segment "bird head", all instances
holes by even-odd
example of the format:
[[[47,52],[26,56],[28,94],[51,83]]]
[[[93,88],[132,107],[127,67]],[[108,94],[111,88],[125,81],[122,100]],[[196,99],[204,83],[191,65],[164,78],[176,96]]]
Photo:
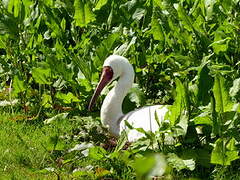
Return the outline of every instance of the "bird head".
[[[104,61],[103,68],[100,80],[88,106],[88,110],[91,110],[101,92],[105,86],[111,82],[116,79],[124,73],[124,69],[129,66],[131,68],[132,68],[127,59],[121,56],[117,55],[111,55]]]

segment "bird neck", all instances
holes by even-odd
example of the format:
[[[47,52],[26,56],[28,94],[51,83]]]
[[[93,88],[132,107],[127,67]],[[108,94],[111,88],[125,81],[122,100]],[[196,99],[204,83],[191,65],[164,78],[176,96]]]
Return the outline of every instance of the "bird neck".
[[[120,132],[119,123],[120,118],[123,116],[122,108],[122,104],[125,97],[128,92],[128,91],[132,86],[134,78],[134,73],[132,69],[131,70],[125,73],[121,76],[116,84],[106,96],[102,105],[101,112],[101,118],[103,125],[107,126],[109,129],[110,133],[116,136],[119,136],[119,130]]]

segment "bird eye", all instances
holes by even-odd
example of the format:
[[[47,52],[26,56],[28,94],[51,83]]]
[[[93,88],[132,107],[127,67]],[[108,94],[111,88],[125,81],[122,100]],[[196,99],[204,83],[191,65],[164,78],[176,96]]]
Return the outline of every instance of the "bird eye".
[[[111,80],[113,77],[113,71],[111,67],[109,66],[104,66],[103,71],[104,76],[108,79]]]

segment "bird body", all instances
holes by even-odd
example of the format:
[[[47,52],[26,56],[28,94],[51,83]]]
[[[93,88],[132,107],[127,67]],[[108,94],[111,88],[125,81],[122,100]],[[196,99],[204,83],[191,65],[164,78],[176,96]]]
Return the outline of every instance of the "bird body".
[[[128,129],[128,128],[125,121],[133,127],[134,127],[134,129],[129,129],[127,134],[128,134],[128,141],[132,142],[144,136],[144,134],[135,129],[136,128],[142,128],[145,132],[152,131],[150,132],[155,132],[159,130],[159,126],[158,121],[160,123],[164,121],[165,115],[168,111],[168,106],[164,105],[156,105],[152,106],[145,106],[139,109],[130,112],[123,116],[123,117],[120,123],[120,130],[119,135],[120,135],[122,131]],[[157,115],[157,120],[156,118]]]
[[[159,125],[156,119],[156,114],[158,119],[161,123],[164,119],[165,115],[168,111],[168,106],[162,105],[146,106],[136,110],[130,112],[126,114],[123,114],[122,109],[122,104],[124,99],[132,85],[134,81],[134,71],[132,66],[127,59],[121,56],[115,55],[111,55],[104,61],[102,76],[89,105],[90,110],[100,93],[104,87],[115,79],[119,78],[116,84],[110,91],[105,98],[102,105],[101,110],[101,120],[103,125],[109,128],[110,133],[115,136],[119,136],[123,131],[128,129],[127,135],[130,142],[135,141],[145,135],[134,128],[141,128],[147,132],[148,131],[154,132],[159,129]],[[129,129],[127,125],[128,124],[135,129]]]

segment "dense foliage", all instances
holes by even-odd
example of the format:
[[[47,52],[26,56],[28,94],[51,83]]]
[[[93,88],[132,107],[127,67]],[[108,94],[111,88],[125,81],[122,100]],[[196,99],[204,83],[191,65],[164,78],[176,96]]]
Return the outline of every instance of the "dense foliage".
[[[136,178],[143,179],[150,176],[153,172],[158,171],[159,166],[164,166],[165,158],[168,165],[165,174],[165,178],[173,178],[179,176],[206,178],[222,178],[239,174],[240,126],[239,120],[240,104],[239,105],[240,89],[239,61],[240,53],[240,0],[214,0],[129,0],[97,0],[1,0],[0,5],[0,99],[1,111],[10,114],[23,113],[13,119],[31,121],[32,125],[44,122],[49,123],[63,119],[69,118],[74,128],[60,141],[62,134],[54,134],[51,142],[55,144],[52,148],[51,155],[53,159],[63,158],[64,163],[60,167],[52,162],[50,166],[55,166],[56,174],[60,171],[69,173],[76,177],[127,179]],[[126,150],[121,150],[125,142],[122,136],[116,148],[107,148],[100,143],[106,143],[108,138],[103,131],[96,114],[87,112],[86,108],[95,86],[98,81],[103,61],[112,53],[126,56],[134,67],[136,74],[135,84],[124,103],[124,112],[143,105],[156,103],[167,104],[172,104],[168,118],[170,122],[163,125],[159,132],[155,135],[146,132],[147,138],[134,143]],[[177,142],[173,145],[163,144],[165,135],[173,137]],[[64,146],[56,144],[61,142],[72,142]],[[80,144],[74,149],[67,150],[75,144]],[[146,164],[146,169],[142,169],[141,164]],[[156,162],[164,163],[157,166]],[[94,117],[81,118],[90,115]],[[230,174],[224,174],[230,170]]]

